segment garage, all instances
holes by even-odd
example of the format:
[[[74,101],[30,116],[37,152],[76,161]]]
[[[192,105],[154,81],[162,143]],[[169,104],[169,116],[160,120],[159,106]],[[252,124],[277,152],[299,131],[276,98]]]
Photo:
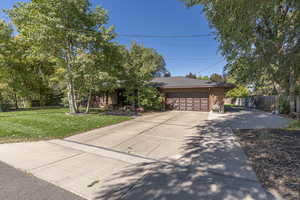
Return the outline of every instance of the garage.
[[[185,111],[201,111],[205,112],[209,111],[209,94],[207,93],[201,92],[203,93],[197,92],[175,92],[173,93],[167,93],[166,96],[166,105],[167,103],[169,109]]]
[[[233,84],[226,83],[214,82],[207,80],[203,80],[195,79],[184,77],[156,77],[151,82],[152,86],[156,87],[165,98],[165,108],[170,110],[191,111],[197,111],[208,112],[214,108],[218,108],[219,112],[224,112],[224,102],[225,92],[235,87]]]

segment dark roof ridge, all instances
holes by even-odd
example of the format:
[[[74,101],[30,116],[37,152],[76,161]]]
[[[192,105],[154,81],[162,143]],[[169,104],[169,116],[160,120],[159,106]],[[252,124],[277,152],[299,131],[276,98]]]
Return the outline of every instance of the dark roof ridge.
[[[195,79],[187,77],[180,76],[176,76],[174,77],[160,77],[154,78],[151,82],[155,84],[157,87],[166,88],[197,88],[206,87],[219,87],[232,88],[235,86],[234,85],[229,83],[223,82],[214,82],[209,80],[205,80]]]

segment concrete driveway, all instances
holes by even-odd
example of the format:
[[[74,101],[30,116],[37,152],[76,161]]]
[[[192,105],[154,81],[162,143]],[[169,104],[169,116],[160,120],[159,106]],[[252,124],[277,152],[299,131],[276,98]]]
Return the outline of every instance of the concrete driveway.
[[[168,199],[264,199],[274,199],[262,188],[248,162],[245,155],[235,140],[230,128],[225,126],[218,121],[218,117],[209,117],[209,113],[193,112],[165,112],[139,117],[133,120],[70,137],[63,140],[55,140],[29,143],[7,144],[0,145],[0,159],[8,164],[25,171],[88,199],[133,199],[137,200]]]
[[[281,116],[257,110],[251,110],[236,108],[232,108],[231,111],[224,114],[212,114],[209,116],[209,120],[214,123],[220,126],[226,127],[230,127],[234,129],[254,129],[279,128],[283,128],[288,127],[289,124],[291,120],[287,118],[281,117]]]

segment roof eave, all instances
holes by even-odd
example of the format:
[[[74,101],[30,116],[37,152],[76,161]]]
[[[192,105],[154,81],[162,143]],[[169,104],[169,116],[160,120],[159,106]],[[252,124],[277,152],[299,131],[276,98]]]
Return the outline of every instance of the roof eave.
[[[231,89],[235,87],[232,86],[162,86],[158,88],[165,89],[192,89],[190,88],[194,89],[209,88],[224,88]]]

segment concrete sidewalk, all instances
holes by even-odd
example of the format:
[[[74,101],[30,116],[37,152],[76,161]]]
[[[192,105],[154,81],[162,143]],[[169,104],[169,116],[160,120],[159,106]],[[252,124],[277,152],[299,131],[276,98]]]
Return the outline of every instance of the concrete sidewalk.
[[[196,112],[166,112],[138,118],[133,120],[108,127],[73,136],[64,140],[55,140],[29,143],[7,144],[0,145],[0,160],[81,196],[87,199],[100,199],[104,200],[119,199],[151,200],[156,199],[221,199],[244,200],[252,199],[259,200],[274,199],[262,188],[249,164],[245,155],[235,140],[230,128],[223,127],[218,119],[208,120],[208,114]]]

